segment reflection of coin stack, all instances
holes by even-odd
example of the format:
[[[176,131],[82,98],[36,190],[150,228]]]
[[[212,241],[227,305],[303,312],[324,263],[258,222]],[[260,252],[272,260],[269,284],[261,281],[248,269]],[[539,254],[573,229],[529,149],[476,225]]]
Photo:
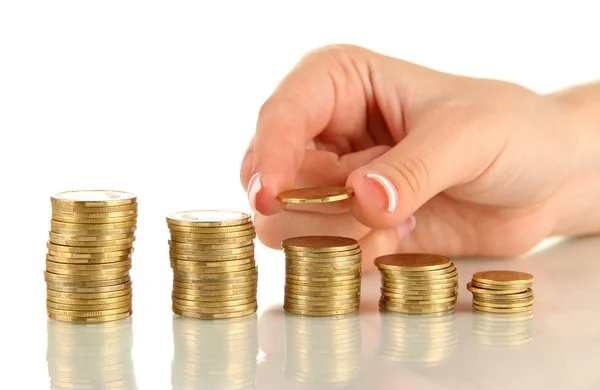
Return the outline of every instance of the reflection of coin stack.
[[[322,316],[342,315],[356,311],[359,307],[360,301],[361,279],[361,251],[357,241],[349,238],[325,236],[311,236],[286,239],[282,243],[286,258],[286,279],[284,301],[284,309],[288,312],[301,315]]]
[[[131,281],[129,273],[137,220],[137,201],[134,195],[117,191],[71,191],[61,193],[52,198],[52,220],[46,260],[47,308],[48,316],[55,320],[79,323],[97,323],[117,320],[130,316],[132,311],[132,298]]]
[[[198,321],[190,318],[174,317],[173,322],[174,352],[171,381],[173,390],[186,389],[202,389],[221,390],[230,389],[241,390],[254,388],[258,348],[257,317],[253,315],[223,320],[205,321]]]
[[[375,264],[381,273],[382,281],[380,308],[384,311],[415,314],[437,313],[454,309],[457,300],[458,282],[458,271],[450,259],[444,256],[424,254],[392,254],[379,257],[375,260]]]
[[[382,314],[382,337],[380,349],[380,355],[386,360],[392,363],[403,364],[411,364],[428,367],[440,365],[450,357],[457,345],[458,337],[455,314],[451,312],[446,312],[416,316],[408,314],[388,312]]]
[[[171,214],[166,218],[171,233],[170,248],[170,257],[173,276],[172,308],[174,313],[182,316],[203,319],[232,318],[254,313],[257,309],[257,283],[258,273],[254,257],[254,246],[255,230],[250,216],[244,213],[227,211],[212,211],[188,211]]]
[[[306,383],[315,383],[342,384],[347,383],[357,377],[360,371],[361,343],[361,331],[359,319],[356,313],[330,318],[305,317],[290,315],[285,315],[286,349],[286,359],[284,371],[289,378],[297,382]]]
[[[532,341],[533,337],[533,313],[531,311],[522,313],[514,313],[510,315],[492,313],[474,312],[472,323],[472,331],[477,342],[482,345],[492,348],[498,348],[503,349],[522,346]]]
[[[47,325],[48,339],[47,358],[48,368],[51,384],[50,389],[62,389],[77,390],[102,388],[103,389],[137,389],[131,354],[133,343],[132,320],[128,318],[123,320],[100,324],[89,324],[84,326],[62,322],[48,321]]]

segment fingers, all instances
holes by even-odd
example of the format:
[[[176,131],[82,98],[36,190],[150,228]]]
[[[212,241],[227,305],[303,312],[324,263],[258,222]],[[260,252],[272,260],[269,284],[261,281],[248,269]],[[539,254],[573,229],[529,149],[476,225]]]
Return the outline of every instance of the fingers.
[[[354,189],[355,196],[352,202],[352,211],[358,220],[370,227],[382,229],[395,227],[409,218],[420,206],[439,193],[454,186],[472,181],[489,167],[502,150],[505,141],[502,137],[490,135],[478,128],[476,121],[461,120],[453,122],[451,116],[444,116],[444,120],[424,122],[415,128],[389,152],[351,173],[346,184]]]
[[[255,137],[253,158],[252,175],[248,189],[249,202],[254,209],[265,215],[270,215],[282,210],[282,206],[276,199],[278,193],[284,190],[294,188],[296,176],[304,158],[307,142],[320,133],[327,125],[334,110],[335,98],[335,89],[328,72],[329,62],[323,59],[327,57],[311,57],[302,63],[285,78],[273,95],[266,101],[260,111]]]

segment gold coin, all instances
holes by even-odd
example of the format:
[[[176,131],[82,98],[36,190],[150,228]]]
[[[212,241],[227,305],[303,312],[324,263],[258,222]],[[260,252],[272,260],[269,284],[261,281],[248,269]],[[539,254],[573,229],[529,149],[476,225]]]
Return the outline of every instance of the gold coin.
[[[254,227],[252,223],[249,223],[241,225],[233,226],[211,227],[195,227],[189,226],[169,225],[168,227],[171,233],[182,233],[205,234],[220,234],[240,232],[244,232],[243,236],[250,234],[254,232]]]
[[[278,195],[278,199],[284,203],[301,204],[307,204],[326,203],[339,201],[351,198],[354,194],[353,188],[343,187],[327,186],[325,187],[316,187],[296,189],[282,192]]]
[[[52,216],[52,221],[59,222],[66,222],[76,224],[86,225],[99,224],[113,224],[120,223],[131,222],[135,223],[137,219],[137,215],[130,216],[124,217],[116,217],[94,218],[70,217],[53,213]]]
[[[293,296],[298,296],[326,298],[335,297],[339,295],[341,296],[352,295],[360,295],[360,287],[354,286],[347,288],[346,287],[333,289],[316,289],[309,287],[295,286],[286,284],[284,288],[284,293],[289,294]]]
[[[318,311],[309,309],[289,307],[284,305],[284,310],[289,313],[298,315],[309,316],[337,316],[349,314],[357,311],[359,307],[353,307],[341,310]]]
[[[64,234],[56,233],[51,231],[49,234],[49,238],[50,242],[54,243],[54,241],[61,241],[88,242],[92,243],[96,242],[111,241],[130,238],[135,237],[133,233],[118,234],[110,236],[111,235],[90,235],[90,236],[79,234]]]
[[[56,234],[88,238],[92,239],[96,238],[101,241],[103,237],[110,236],[119,236],[123,235],[128,236],[134,235],[137,229],[136,225],[131,227],[122,228],[103,230],[76,230],[66,229],[51,227],[50,234],[52,235]]]
[[[211,302],[194,300],[186,300],[172,297],[172,304],[180,308],[188,310],[203,310],[211,312],[224,310],[232,307],[236,309],[235,311],[238,311],[240,306],[243,306],[253,304],[257,301],[255,297],[245,298],[237,300]]]
[[[422,282],[425,283],[437,282],[441,282],[445,280],[452,280],[458,278],[458,272],[455,268],[453,271],[448,273],[442,274],[438,274],[417,276],[413,276],[399,273],[397,274],[385,274],[385,278],[388,280],[393,280],[402,283]]]
[[[527,288],[523,289],[523,288],[500,290],[483,289],[472,286],[472,284],[470,281],[467,285],[467,289],[473,293],[482,294],[504,295],[517,294],[525,292],[531,289]]]
[[[359,255],[346,256],[334,257],[325,257],[321,258],[315,257],[304,257],[286,256],[286,264],[293,266],[301,266],[310,267],[314,266],[319,267],[339,267],[360,265],[362,257],[359,253]]]
[[[117,277],[126,273],[131,269],[131,265],[126,267],[110,269],[94,270],[76,270],[61,268],[57,268],[47,265],[46,270],[48,273],[66,276],[79,276],[86,277],[86,280],[91,280],[95,276],[99,276],[110,275],[114,277]]]
[[[286,274],[286,281],[295,281],[304,283],[304,282],[308,283],[321,282],[341,282],[359,280],[361,276],[360,273],[352,273],[354,274],[339,276],[316,276],[318,275],[312,276],[299,276],[290,274]]]
[[[252,254],[254,251],[254,244],[243,247],[231,249],[211,250],[179,249],[181,248],[170,248],[170,253],[179,255],[196,256],[218,256],[229,255]]]
[[[456,294],[448,297],[438,298],[430,298],[422,300],[409,300],[402,298],[397,298],[385,295],[381,297],[380,302],[384,302],[386,304],[398,305],[402,305],[408,307],[413,307],[417,308],[424,305],[427,306],[445,304],[452,302],[456,302],[457,298]]]
[[[59,202],[60,203],[52,203],[52,211],[85,214],[104,213],[108,213],[128,211],[137,210],[138,208],[137,203],[133,203],[119,206],[95,207],[77,206],[64,204]]]
[[[230,274],[228,273],[243,271],[257,268],[254,262],[241,265],[233,266],[211,267],[205,267],[196,265],[192,266],[187,266],[171,261],[171,268],[179,272],[191,273],[206,274]]]
[[[108,253],[106,252],[117,252],[126,250],[131,249],[131,244],[126,244],[103,247],[75,247],[58,245],[47,243],[47,247],[49,251],[56,252],[61,252],[83,254]]]
[[[298,237],[286,239],[282,242],[282,246],[286,251],[288,250],[301,252],[324,253],[347,251],[353,250],[359,248],[358,243],[356,240],[350,238],[331,236],[308,236],[304,237]]]
[[[496,308],[514,308],[533,305],[534,301],[533,297],[523,301],[507,302],[497,302],[485,301],[481,301],[474,299],[472,303],[481,306]]]
[[[514,313],[519,313],[531,311],[533,307],[533,305],[515,308],[494,308],[482,306],[474,304],[473,303],[473,308],[480,311],[492,313],[507,313],[505,314]]]
[[[114,297],[110,298],[86,299],[72,298],[64,298],[51,296],[47,296],[48,301],[60,304],[81,305],[93,305],[112,304],[116,304],[122,302],[132,302],[132,294],[130,293],[128,294]]]
[[[285,270],[286,274],[297,276],[312,277],[324,277],[343,276],[361,274],[361,265],[351,267],[335,269],[331,268],[329,269],[325,268],[325,269],[320,268],[316,269],[293,267],[286,264]]]
[[[138,200],[134,194],[121,191],[105,190],[77,190],[75,191],[66,191],[58,193],[51,197],[52,204],[67,205],[75,207],[107,207],[127,205],[134,203]]]
[[[135,237],[133,235],[132,237],[107,241],[82,241],[62,240],[50,238],[49,242],[54,245],[68,246],[75,247],[106,247],[123,245],[127,244],[131,244],[135,241]]]
[[[172,307],[180,310],[193,311],[197,313],[202,313],[206,314],[213,313],[219,313],[238,312],[252,309],[257,307],[256,301],[251,302],[235,306],[231,306],[223,307],[222,306],[216,307],[195,307],[183,306],[172,302]]]
[[[382,275],[387,275],[394,276],[396,275],[408,278],[416,277],[437,276],[447,274],[452,272],[456,270],[454,263],[450,262],[447,267],[442,268],[433,270],[420,270],[419,268],[407,267],[385,268],[381,268],[379,269]]]
[[[113,291],[92,293],[86,292],[82,293],[72,292],[66,292],[56,291],[51,289],[47,289],[47,299],[54,300],[54,298],[69,299],[85,300],[104,299],[108,299],[130,295],[132,292],[131,287],[131,283],[129,283],[129,286],[119,289]]]
[[[75,259],[85,259],[90,260],[107,259],[117,257],[128,256],[133,253],[133,248],[129,248],[131,249],[114,252],[94,253],[79,253],[61,252],[52,250],[48,250],[47,254],[54,257],[71,258],[75,263]]]
[[[533,292],[531,288],[528,288],[525,292],[513,294],[501,294],[503,295],[496,294],[489,294],[473,293],[473,296],[480,300],[493,300],[491,301],[500,300],[518,300],[533,297]]]
[[[251,222],[251,215],[241,212],[221,210],[192,210],[172,213],[167,216],[167,222],[171,225],[182,226],[205,227],[214,227],[237,226],[247,224]]]
[[[450,265],[451,261],[449,258],[444,256],[431,254],[417,254],[404,253],[400,254],[393,254],[381,256],[375,259],[375,264],[378,268],[387,270],[388,269],[393,270],[399,267],[403,267],[417,271],[437,270],[446,268]]]
[[[451,297],[455,297],[457,294],[457,289],[444,290],[440,293],[435,293],[431,291],[427,291],[426,294],[422,294],[418,295],[414,294],[408,294],[389,292],[381,289],[382,296],[391,298],[396,299],[400,299],[409,301],[414,300],[424,300],[446,298]]]
[[[77,232],[85,231],[87,236],[94,231],[113,231],[123,229],[130,229],[136,227],[136,221],[130,221],[110,223],[84,223],[66,222],[51,220],[51,231],[56,232],[55,229],[60,229]]]
[[[401,288],[403,286],[408,286],[408,288],[416,287],[429,286],[438,286],[442,285],[445,286],[449,284],[458,284],[458,275],[451,278],[441,279],[435,279],[427,281],[425,280],[406,280],[400,279],[394,280],[390,280],[386,278],[383,280],[382,285],[391,286],[397,286]]]
[[[186,282],[175,277],[173,283],[173,288],[179,288],[189,290],[217,291],[223,291],[230,290],[243,289],[251,287],[256,287],[257,283],[256,278],[252,279],[243,278],[238,281],[230,283],[226,282],[217,281],[214,283],[210,283],[202,281],[201,283],[196,282],[192,283]]]
[[[131,288],[132,281],[127,282],[122,284],[106,286],[98,287],[76,287],[64,286],[60,284],[54,284],[47,283],[47,290],[53,290],[57,292],[72,293],[103,293],[116,291]]]
[[[47,271],[49,267],[56,270],[85,271],[93,272],[107,270],[113,271],[119,269],[131,267],[131,259],[124,260],[124,261],[108,263],[92,264],[79,264],[63,263],[51,261],[47,259],[46,262]],[[48,271],[54,273],[62,273],[58,272]]]
[[[513,271],[504,271],[494,270],[492,271],[488,271],[478,272],[473,275],[473,280],[479,283],[487,284],[492,285],[503,285],[508,286],[517,285],[521,285],[533,282],[533,276],[529,273]]]
[[[80,219],[95,219],[131,217],[137,216],[137,209],[115,212],[88,212],[84,213],[62,210],[56,208],[52,208],[52,213],[53,219],[61,221],[61,217]]]
[[[170,258],[171,264],[175,264],[183,266],[196,266],[208,268],[220,268],[234,266],[240,266],[250,264],[255,264],[255,261],[253,257],[249,257],[247,258],[238,260],[218,261],[209,262],[199,261],[191,261],[181,260],[174,258]]]
[[[299,294],[285,291],[285,298],[289,299],[292,302],[297,301],[301,301],[309,303],[312,302],[348,302],[352,301],[353,302],[360,298],[360,292],[356,291],[349,293],[345,293],[331,294],[328,296],[318,296]]]
[[[179,292],[179,290],[173,289],[172,298],[188,301],[201,302],[232,302],[241,300],[245,300],[251,298],[256,299],[255,288],[251,288],[246,290],[245,292],[240,291],[232,293],[220,295],[210,295],[188,294],[189,290],[184,293]],[[191,290],[192,292],[197,290]]]
[[[433,313],[446,312],[454,309],[455,305],[454,304],[440,305],[430,307],[418,308],[411,308],[398,306],[394,305],[380,304],[380,308],[384,311],[388,311],[409,314],[429,314]]]
[[[67,257],[62,256],[60,255],[47,255],[45,260],[57,263],[70,264],[76,265],[80,264],[81,265],[85,264],[94,265],[107,264],[111,264],[128,260],[131,261],[131,254],[112,257],[93,258],[87,259],[83,259]]]
[[[300,281],[298,280],[290,279],[286,277],[285,281],[286,285],[290,286],[299,287],[306,287],[311,289],[324,288],[329,290],[334,289],[341,287],[352,287],[350,286],[360,287],[361,283],[360,277],[349,280],[337,281],[308,281],[304,280]]]
[[[214,230],[210,228],[202,228],[209,230],[206,232],[200,232],[178,231],[170,229],[170,234],[172,238],[185,238],[199,240],[225,240],[236,239],[246,237],[255,237],[256,233],[254,228],[252,224],[249,224],[245,230],[222,232],[214,232]]]
[[[515,284],[508,286],[509,285],[490,284],[486,284],[478,282],[472,279],[471,283],[473,287],[489,290],[504,290],[509,289],[514,290],[519,289],[523,291],[524,291],[532,286],[532,283],[519,284]]]
[[[46,284],[47,288],[52,289],[59,291],[65,291],[66,288],[99,288],[110,287],[124,284],[131,281],[130,277],[128,276],[124,278],[102,281],[87,281],[65,282],[47,281]]]
[[[238,317],[246,316],[255,313],[257,309],[257,305],[248,309],[236,312],[214,313],[200,313],[196,311],[192,310],[181,309],[174,307],[172,309],[173,313],[180,316],[199,319],[222,319]]]
[[[58,310],[69,311],[77,311],[90,312],[99,311],[114,310],[124,308],[124,307],[131,308],[131,300],[125,301],[119,301],[111,303],[87,305],[79,304],[63,304],[54,302],[47,300],[47,307]]]
[[[131,316],[133,312],[129,310],[129,312],[113,315],[97,317],[88,317],[68,316],[58,315],[49,313],[48,316],[51,319],[57,321],[75,323],[84,323],[88,324],[95,323],[100,323],[112,321],[117,321]]]
[[[121,314],[132,310],[128,307],[106,310],[84,311],[62,310],[46,307],[48,314],[59,316],[75,316],[85,318],[96,317],[100,317]]]
[[[129,277],[129,271],[123,271],[119,273],[111,274],[82,275],[70,275],[56,274],[44,271],[44,277],[47,282],[61,283],[65,282],[66,283],[92,282],[109,281],[118,280]]]
[[[248,252],[236,254],[228,255],[193,255],[181,254],[171,251],[169,253],[171,260],[193,261],[198,262],[224,262],[232,260],[254,259],[254,252]]]
[[[194,237],[182,236],[174,234],[171,234],[171,241],[178,243],[197,244],[208,245],[237,244],[240,246],[250,245],[256,237],[255,232],[254,234],[241,236],[237,237],[231,237],[227,238],[222,236],[210,238],[198,238]]]
[[[248,247],[253,247],[253,242],[252,240],[244,242],[236,243],[213,244],[195,243],[184,243],[176,242],[169,240],[168,242],[169,246],[175,250],[179,251],[181,249],[193,250],[202,251],[209,251],[233,249],[240,249]]]

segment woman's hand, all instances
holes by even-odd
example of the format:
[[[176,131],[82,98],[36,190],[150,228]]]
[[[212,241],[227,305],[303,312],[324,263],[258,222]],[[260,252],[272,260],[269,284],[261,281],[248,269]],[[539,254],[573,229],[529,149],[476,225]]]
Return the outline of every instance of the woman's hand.
[[[359,239],[367,265],[378,255],[402,251],[439,253],[451,256],[509,256],[522,254],[555,232],[561,206],[577,163],[574,156],[581,144],[568,130],[565,111],[555,98],[539,95],[511,83],[445,74],[353,46],[333,46],[309,53],[281,83],[261,109],[255,134],[242,163],[241,180],[257,213],[255,222],[259,240],[276,249],[284,238],[308,235],[338,235]],[[354,188],[355,196],[344,202],[320,205],[284,205],[276,199],[279,192],[294,188],[327,185],[346,186]]]

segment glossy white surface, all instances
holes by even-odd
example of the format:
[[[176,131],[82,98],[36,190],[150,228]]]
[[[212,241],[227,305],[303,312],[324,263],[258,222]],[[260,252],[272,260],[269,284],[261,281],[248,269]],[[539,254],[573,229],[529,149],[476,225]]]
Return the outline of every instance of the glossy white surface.
[[[36,383],[62,383],[73,389],[108,388],[108,382],[117,380],[125,389],[280,389],[295,388],[316,389],[338,388],[364,389],[598,389],[600,383],[600,238],[589,238],[560,243],[522,259],[507,260],[459,259],[455,261],[460,273],[459,303],[456,312],[437,316],[411,316],[380,314],[377,308],[379,277],[377,273],[367,274],[363,281],[362,305],[359,314],[342,318],[309,318],[285,314],[281,309],[283,274],[281,253],[263,249],[259,268],[278,268],[281,278],[260,284],[260,313],[240,319],[220,321],[202,321],[172,316],[164,299],[150,310],[139,302],[148,302],[141,292],[136,293],[137,309],[132,319],[104,326],[82,326],[59,323],[36,316],[36,320],[47,332],[47,344],[29,345],[26,333],[18,333],[27,352],[31,376],[37,376]],[[535,275],[534,290],[536,298],[533,318],[474,314],[470,307],[471,294],[464,288],[473,272],[486,269],[511,269],[529,272]],[[2,348],[0,355],[4,360],[14,356],[14,352]],[[19,383],[26,383],[33,378],[25,378]]]

